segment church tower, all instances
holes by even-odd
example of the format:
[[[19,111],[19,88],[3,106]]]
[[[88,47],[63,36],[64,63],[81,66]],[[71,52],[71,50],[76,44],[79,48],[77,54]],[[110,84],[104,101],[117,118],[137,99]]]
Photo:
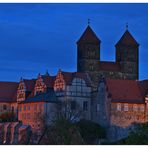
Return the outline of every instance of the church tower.
[[[93,31],[89,25],[88,25],[86,29],[80,38],[77,42],[77,71],[80,72],[97,72],[99,69],[100,53],[100,45],[101,41],[100,40]]]
[[[120,64],[121,70],[121,71],[123,74],[122,78],[123,77],[125,79],[138,79],[139,77],[139,44],[137,42],[128,30],[128,28],[126,28],[126,30],[122,37],[121,38],[117,43],[115,46],[116,48],[116,62]]]

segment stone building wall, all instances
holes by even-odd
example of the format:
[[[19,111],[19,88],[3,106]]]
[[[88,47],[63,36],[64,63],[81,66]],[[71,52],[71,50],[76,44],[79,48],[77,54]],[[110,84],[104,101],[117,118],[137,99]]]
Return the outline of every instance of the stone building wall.
[[[121,110],[117,110],[117,105],[120,103],[112,103],[111,106],[111,125],[113,125],[123,127],[127,127],[131,125],[131,124],[135,122],[137,123],[141,123],[146,122],[145,113],[145,104],[136,104],[137,106],[137,111],[134,111],[133,109],[133,105],[135,104],[128,104],[128,109],[128,111],[124,111],[124,104],[126,104],[128,103],[121,103]],[[143,109],[144,106],[144,111]]]
[[[0,105],[0,114],[8,112],[11,112],[11,104],[9,103],[5,103],[1,102]]]
[[[42,117],[44,113],[44,103],[42,102],[38,102],[34,103],[30,103],[20,104],[18,106],[18,119],[20,122],[21,120],[23,124],[26,125],[30,125],[33,131],[35,131],[41,128],[41,124],[40,122],[42,121]]]

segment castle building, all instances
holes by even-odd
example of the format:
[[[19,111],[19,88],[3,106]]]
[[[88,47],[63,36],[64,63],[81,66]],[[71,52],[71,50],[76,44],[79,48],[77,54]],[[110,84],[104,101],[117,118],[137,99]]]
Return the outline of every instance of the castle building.
[[[3,143],[11,139],[6,136],[9,132],[12,138],[16,130],[10,131],[14,128],[19,130],[20,129],[31,127],[32,132],[36,132],[40,133],[44,127],[45,124],[52,124],[52,121],[56,116],[59,109],[59,103],[61,106],[60,110],[64,110],[64,102],[66,101],[70,110],[77,114],[81,111],[81,113],[76,120],[85,119],[98,123],[107,128],[114,126],[124,128],[128,127],[134,123],[139,123],[148,122],[148,80],[139,81],[139,45],[127,29],[115,46],[116,50],[116,61],[112,62],[100,61],[100,46],[101,42],[89,25],[88,25],[85,31],[77,42],[77,72],[65,72],[60,69],[55,76],[50,76],[47,71],[45,75],[40,74],[34,79],[29,79],[31,80],[21,78],[19,82],[0,82],[0,117],[5,113],[11,113],[19,123],[15,125],[11,123],[7,124],[0,123],[0,132],[0,136],[4,135],[0,143]],[[16,139],[15,137],[10,141],[15,144]]]

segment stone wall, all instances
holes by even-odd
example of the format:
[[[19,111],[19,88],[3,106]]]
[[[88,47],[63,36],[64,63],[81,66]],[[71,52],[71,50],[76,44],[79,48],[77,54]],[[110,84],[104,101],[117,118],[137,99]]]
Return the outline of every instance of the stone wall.
[[[0,144],[3,144],[4,134],[4,124],[2,123],[0,123]]]
[[[19,122],[3,122],[5,123],[0,123],[0,144],[19,144],[19,142],[23,142],[20,140],[22,140],[22,136],[23,138],[25,134],[25,139],[26,139],[23,144],[27,144],[27,139],[29,138],[29,134],[27,134],[31,131],[30,130],[29,126],[24,126]]]
[[[145,110],[140,110],[141,106],[145,104],[136,104],[137,106],[137,111],[134,111],[133,109],[133,105],[135,104],[128,104],[128,111],[124,111],[124,107],[123,109],[124,103],[121,103],[121,111],[117,110],[117,104],[119,103],[112,103],[111,106],[111,125],[113,125],[123,127],[127,127],[131,125],[131,124],[135,122],[137,123],[141,123],[146,122],[145,114]]]
[[[42,102],[33,102],[35,103],[31,103],[19,104],[18,109],[19,110],[18,115],[18,120],[22,122],[25,125],[30,125],[33,131],[39,130],[39,129],[41,126],[42,117],[45,111],[44,112],[45,107],[44,109],[44,103]]]

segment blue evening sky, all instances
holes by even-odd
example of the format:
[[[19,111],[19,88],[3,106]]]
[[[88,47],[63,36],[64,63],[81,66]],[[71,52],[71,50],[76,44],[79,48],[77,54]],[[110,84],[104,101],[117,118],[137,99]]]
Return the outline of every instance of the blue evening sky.
[[[76,71],[77,60],[76,59],[77,51],[76,42],[79,38],[87,26],[87,19],[91,18],[91,26],[101,40],[101,60],[106,61],[115,61],[115,44],[120,38],[124,32],[126,21],[129,25],[129,30],[138,42],[140,44],[139,53],[140,62],[139,67],[140,79],[144,79],[148,78],[148,59],[147,61],[148,53],[148,4],[0,4],[0,81],[19,81],[20,77],[31,79],[32,78],[36,78],[39,72],[43,74],[48,70],[51,75],[56,74],[59,68],[65,71]]]

